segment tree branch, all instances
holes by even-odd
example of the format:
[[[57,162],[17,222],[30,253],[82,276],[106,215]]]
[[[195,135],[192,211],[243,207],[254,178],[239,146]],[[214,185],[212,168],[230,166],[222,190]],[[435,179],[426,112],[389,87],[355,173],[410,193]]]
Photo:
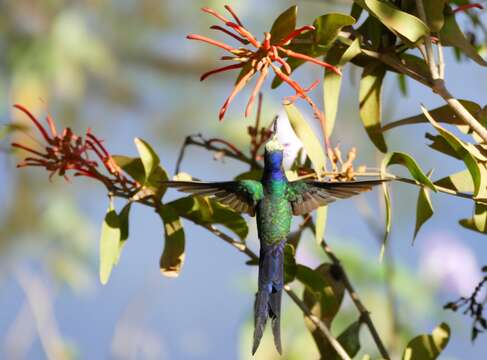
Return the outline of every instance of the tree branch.
[[[440,62],[439,66],[437,66],[433,51],[431,37],[430,35],[426,35],[424,39],[426,50],[426,56],[425,60],[428,64],[432,78],[433,83],[431,87],[434,92],[441,96],[459,117],[461,119],[475,131],[482,139],[487,144],[487,129],[481,125],[478,121],[448,90],[443,77],[444,73],[444,67],[441,48],[438,49]],[[427,21],[423,4],[423,0],[416,0],[417,9],[421,20],[426,23]]]

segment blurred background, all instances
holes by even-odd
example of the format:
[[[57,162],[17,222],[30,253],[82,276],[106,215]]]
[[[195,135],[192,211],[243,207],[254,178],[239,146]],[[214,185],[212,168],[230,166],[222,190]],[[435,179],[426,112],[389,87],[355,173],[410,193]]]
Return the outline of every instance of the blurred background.
[[[199,133],[222,137],[245,147],[248,141],[246,128],[254,120],[242,118],[247,91],[234,101],[223,124],[217,121],[217,113],[234,80],[229,73],[199,83],[200,74],[214,67],[221,52],[214,48],[185,40],[186,33],[208,34],[213,19],[199,12],[202,5],[222,9],[224,1],[119,0],[115,1],[7,0],[0,2],[0,82],[1,140],[0,169],[0,359],[54,359],[60,348],[67,358],[94,359],[250,359],[253,302],[256,285],[256,269],[245,265],[246,257],[199,227],[186,223],[186,262],[179,279],[162,278],[158,266],[163,240],[161,220],[150,210],[138,205],[132,209],[130,238],[107,286],[101,286],[97,277],[99,229],[107,206],[105,189],[89,180],[76,178],[70,183],[56,177],[50,183],[46,171],[14,168],[20,157],[10,154],[9,143],[27,135],[19,133],[6,134],[8,122],[27,124],[25,117],[11,109],[13,103],[22,103],[42,118],[47,111],[60,123],[81,134],[91,127],[113,154],[136,155],[133,138],[139,136],[154,146],[168,172],[172,174],[179,149],[186,135]],[[434,218],[424,226],[412,247],[417,188],[402,184],[392,184],[393,224],[387,261],[379,263],[379,240],[384,221],[381,191],[331,205],[326,232],[328,241],[338,254],[389,347],[399,355],[406,341],[416,334],[429,332],[444,320],[454,329],[443,359],[480,359],[487,351],[487,341],[481,336],[474,345],[470,341],[470,319],[441,309],[445,302],[471,293],[481,276],[479,268],[487,262],[485,237],[460,227],[457,220],[471,216],[471,202],[433,193]],[[381,158],[370,143],[358,117],[358,83],[360,69],[347,66],[333,143],[341,143],[342,151],[357,146],[359,163],[377,168]],[[411,152],[425,170],[439,167],[434,176],[439,178],[461,169],[462,164],[430,152],[425,138],[426,124],[389,131],[386,138],[391,150]],[[420,113],[420,101],[430,108],[443,105],[439,98],[423,87],[408,80],[408,97],[399,92],[396,77],[388,75],[384,92],[384,122]],[[485,104],[487,71],[470,61],[459,62],[447,51],[447,82],[456,96]],[[319,355],[295,305],[286,298],[283,305],[283,340],[286,359],[314,359]],[[246,169],[232,160],[215,161],[210,153],[191,147],[181,169],[203,180],[230,179]],[[276,16],[296,1],[230,1],[247,26],[257,35],[267,30]],[[323,13],[334,11],[349,12],[349,1],[298,0],[300,25],[307,24]],[[266,84],[262,119],[269,121],[281,111],[280,99],[293,93],[283,86],[270,94]],[[308,266],[318,266],[324,259],[311,233],[306,233],[297,259]],[[333,329],[338,332],[357,314],[350,301],[346,301]],[[295,74],[305,85],[322,76],[321,69],[310,65],[301,67]],[[278,358],[268,332],[255,358],[262,359]],[[363,354],[377,355],[366,331],[362,331]],[[250,219],[249,246],[258,249],[254,222]],[[321,91],[316,89],[313,96],[321,103]]]

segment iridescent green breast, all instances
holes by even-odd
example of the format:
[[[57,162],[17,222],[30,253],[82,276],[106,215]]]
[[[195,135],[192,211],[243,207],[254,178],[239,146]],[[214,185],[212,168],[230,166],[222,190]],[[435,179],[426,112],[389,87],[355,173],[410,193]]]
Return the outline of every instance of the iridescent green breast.
[[[287,190],[287,182],[279,181],[271,181],[264,184],[264,196],[257,206],[257,226],[260,240],[266,244],[273,244],[281,241],[286,238],[289,233],[292,219],[292,211],[291,206],[285,195]]]

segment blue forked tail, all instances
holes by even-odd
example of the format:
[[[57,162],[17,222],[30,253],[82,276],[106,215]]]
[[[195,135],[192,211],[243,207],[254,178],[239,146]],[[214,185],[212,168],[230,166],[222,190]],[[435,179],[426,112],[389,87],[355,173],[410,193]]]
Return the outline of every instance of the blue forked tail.
[[[281,304],[284,276],[284,246],[286,241],[284,240],[274,245],[269,245],[261,244],[259,266],[258,290],[255,301],[255,319],[254,338],[253,343],[252,354],[255,354],[261,340],[265,327],[268,318],[271,318],[271,322],[275,346],[278,352],[282,353],[280,330]]]

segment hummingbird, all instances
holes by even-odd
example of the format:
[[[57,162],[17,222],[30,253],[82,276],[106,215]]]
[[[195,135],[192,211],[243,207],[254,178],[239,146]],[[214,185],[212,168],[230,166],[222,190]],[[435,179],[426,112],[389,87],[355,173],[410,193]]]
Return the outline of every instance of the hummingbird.
[[[237,212],[246,213],[256,218],[260,249],[258,279],[258,289],[255,297],[254,312],[254,327],[252,355],[256,352],[261,340],[267,321],[271,318],[271,324],[276,350],[282,355],[282,350],[280,325],[282,292],[284,287],[284,249],[291,226],[292,217],[307,214],[319,207],[327,205],[339,199],[344,199],[369,190],[374,186],[382,183],[386,179],[355,181],[332,182],[311,180],[288,181],[282,164],[284,157],[284,148],[274,135],[265,145],[263,174],[260,181],[252,180],[227,181],[223,182],[169,181],[163,182],[165,186],[176,188],[180,191],[195,195],[210,196],[220,203],[230,207]]]

